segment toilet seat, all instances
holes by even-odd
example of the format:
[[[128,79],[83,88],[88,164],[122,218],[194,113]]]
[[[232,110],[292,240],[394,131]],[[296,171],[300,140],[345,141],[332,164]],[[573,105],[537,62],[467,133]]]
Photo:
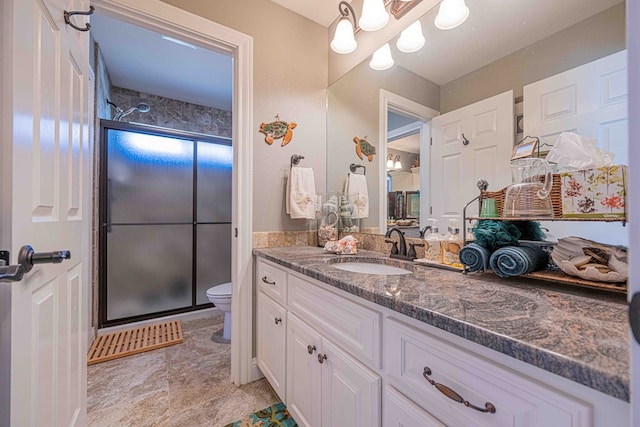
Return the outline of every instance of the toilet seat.
[[[206,292],[207,297],[210,297],[218,299],[231,299],[232,295],[232,282],[226,283],[209,288]]]

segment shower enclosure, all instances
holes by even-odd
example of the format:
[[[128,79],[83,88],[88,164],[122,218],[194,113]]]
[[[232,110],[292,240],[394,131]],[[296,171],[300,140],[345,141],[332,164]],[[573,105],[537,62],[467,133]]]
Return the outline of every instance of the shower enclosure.
[[[178,131],[166,131],[139,125],[103,120],[101,124],[100,222],[99,310],[100,326],[108,326],[188,311],[209,306],[205,291],[210,287],[231,281],[232,153],[231,140]]]

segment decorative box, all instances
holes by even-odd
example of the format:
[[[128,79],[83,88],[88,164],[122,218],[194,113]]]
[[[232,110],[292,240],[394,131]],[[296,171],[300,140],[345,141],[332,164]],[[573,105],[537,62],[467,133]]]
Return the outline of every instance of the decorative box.
[[[627,167],[623,165],[614,166],[560,173],[561,180],[562,210],[564,218],[626,218],[627,171]]]

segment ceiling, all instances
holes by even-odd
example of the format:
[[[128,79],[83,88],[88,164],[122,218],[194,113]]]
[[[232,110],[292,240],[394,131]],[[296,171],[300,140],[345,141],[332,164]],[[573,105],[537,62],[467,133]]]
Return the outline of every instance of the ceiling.
[[[468,20],[458,28],[446,31],[436,29],[432,23],[438,8],[433,9],[422,18],[423,31],[427,40],[426,45],[416,53],[404,54],[392,47],[395,63],[441,86],[468,73],[617,4],[622,0],[466,0],[470,13]],[[232,57],[199,47],[195,49],[170,42],[161,38],[160,34],[96,13],[91,20],[92,36],[99,44],[113,84],[120,87],[216,108],[232,110]],[[327,27],[338,17],[338,0],[270,0]]]
[[[232,80],[233,72],[231,56],[198,47],[194,48],[185,46],[163,39],[161,34],[96,13],[91,17],[91,35],[99,45],[113,85],[115,86],[229,111],[232,109]]]

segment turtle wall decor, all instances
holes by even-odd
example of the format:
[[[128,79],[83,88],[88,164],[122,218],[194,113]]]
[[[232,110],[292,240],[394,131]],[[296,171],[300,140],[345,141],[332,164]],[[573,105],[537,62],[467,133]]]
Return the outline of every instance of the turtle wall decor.
[[[363,155],[367,157],[370,162],[373,161],[373,157],[376,153],[376,148],[372,145],[366,140],[367,136],[363,138],[359,138],[356,136],[353,140],[356,145],[355,150],[356,148],[356,153],[361,160],[363,160]]]
[[[275,139],[283,138],[281,146],[287,145],[291,140],[293,136],[292,130],[297,126],[298,123],[281,121],[278,114],[275,117],[275,121],[267,123],[262,123],[260,126],[260,132],[265,134],[265,142],[271,145]]]

